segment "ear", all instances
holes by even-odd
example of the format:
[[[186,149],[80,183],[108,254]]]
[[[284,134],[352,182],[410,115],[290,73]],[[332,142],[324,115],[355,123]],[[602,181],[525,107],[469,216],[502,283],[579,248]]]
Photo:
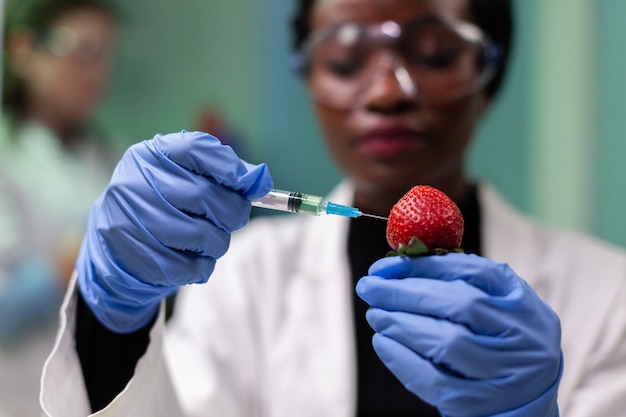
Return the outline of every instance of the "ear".
[[[27,73],[35,50],[35,35],[32,29],[25,27],[18,27],[13,30],[7,35],[6,44],[7,59],[11,69],[14,73],[20,77],[24,77]]]

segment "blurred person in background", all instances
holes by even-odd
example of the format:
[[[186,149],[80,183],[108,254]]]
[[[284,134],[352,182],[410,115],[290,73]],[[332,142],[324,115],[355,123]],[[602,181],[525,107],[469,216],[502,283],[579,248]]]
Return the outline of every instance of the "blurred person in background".
[[[118,155],[105,141],[90,119],[106,91],[118,30],[119,14],[116,8],[105,0],[8,0],[5,11],[2,113],[0,131],[0,416],[23,417],[36,415],[40,369],[53,340],[59,306],[75,261],[91,204],[107,183]]]

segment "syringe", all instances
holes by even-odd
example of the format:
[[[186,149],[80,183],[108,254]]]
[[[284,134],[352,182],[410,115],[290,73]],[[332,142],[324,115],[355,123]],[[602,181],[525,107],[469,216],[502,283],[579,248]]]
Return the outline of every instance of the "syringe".
[[[361,212],[358,208],[323,201],[323,197],[309,194],[272,189],[268,194],[258,199],[252,200],[252,205],[256,207],[260,207],[274,210],[319,216],[323,213],[356,218],[362,216],[370,217],[387,221],[386,217],[369,214]]]

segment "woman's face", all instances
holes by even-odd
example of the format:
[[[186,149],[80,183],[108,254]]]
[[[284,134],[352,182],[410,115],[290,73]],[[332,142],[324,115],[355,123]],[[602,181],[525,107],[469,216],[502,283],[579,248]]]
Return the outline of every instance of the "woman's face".
[[[25,83],[27,98],[27,112],[43,114],[61,123],[81,123],[89,116],[102,97],[107,85],[116,37],[116,24],[111,16],[100,10],[86,8],[65,12],[54,20],[46,32],[36,37],[31,34],[21,50],[15,57],[15,64],[18,73]]]
[[[350,108],[338,108],[322,104],[324,96],[314,104],[328,147],[339,166],[357,184],[356,203],[360,208],[383,213],[409,188],[420,183],[433,185],[448,193],[453,198],[457,198],[464,192],[463,162],[468,145],[476,124],[486,105],[486,97],[481,91],[447,103],[431,104],[418,93],[413,96],[405,94],[393,71],[384,67],[384,60],[374,76],[368,78],[367,87]],[[312,31],[333,24],[348,21],[367,24],[395,21],[401,26],[406,22],[433,17],[456,21],[472,22],[469,0],[318,0],[314,8],[310,23]],[[312,66],[308,76],[308,84],[312,95],[316,95],[314,80],[316,67]],[[340,100],[344,90],[337,87],[331,95],[328,101]]]

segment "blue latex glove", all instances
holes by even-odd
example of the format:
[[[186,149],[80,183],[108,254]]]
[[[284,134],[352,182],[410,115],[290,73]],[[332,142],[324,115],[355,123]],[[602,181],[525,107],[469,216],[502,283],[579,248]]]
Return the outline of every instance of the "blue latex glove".
[[[371,306],[367,313],[367,320],[376,333],[373,338],[373,346],[378,356],[407,389],[435,407],[446,417],[498,416],[503,417],[558,417],[557,392],[562,370],[562,358],[560,346],[560,322],[557,316],[510,267],[473,255],[451,253],[443,256],[383,258],[372,265],[367,276],[358,281],[357,294]]]
[[[250,200],[264,196],[272,187],[272,181],[265,165],[254,166],[240,159],[230,147],[222,145],[218,139],[205,133],[184,131],[174,134],[160,135],[130,147],[119,163],[108,186],[91,210],[87,231],[77,263],[79,287],[85,300],[101,323],[110,329],[120,333],[135,331],[148,323],[153,318],[161,300],[175,292],[180,285],[206,282],[213,270],[216,260],[226,252],[230,241],[230,233],[248,224],[251,207]]]

